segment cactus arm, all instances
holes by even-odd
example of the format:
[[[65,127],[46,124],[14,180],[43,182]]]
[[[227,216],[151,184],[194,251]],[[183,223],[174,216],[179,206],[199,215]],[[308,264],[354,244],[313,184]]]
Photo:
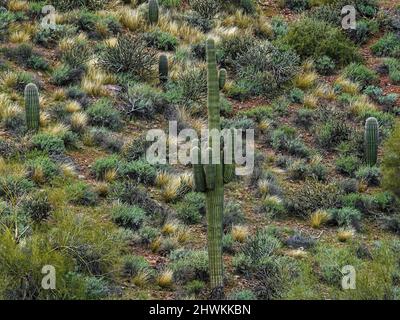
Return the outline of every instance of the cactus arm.
[[[168,59],[166,55],[162,54],[159,59],[159,79],[161,84],[164,85],[168,80],[169,69],[168,64]]]
[[[221,69],[219,73],[219,89],[222,90],[225,86],[227,77],[227,73],[226,69]]]
[[[197,163],[194,162],[196,161],[193,161],[193,170],[194,186],[194,190],[197,192],[205,192],[206,190],[205,175],[202,163],[201,162],[201,152],[199,147],[195,146],[192,150],[192,154],[194,156],[192,157],[197,157]],[[192,160],[195,160],[196,160],[195,158]]]
[[[365,131],[365,154],[366,162],[369,166],[373,166],[376,165],[378,157],[379,129],[378,122],[376,118],[371,117],[366,120]]]
[[[25,100],[26,121],[27,127],[29,131],[37,132],[39,128],[40,116],[40,108],[38,88],[35,84],[29,83],[25,88],[24,94]]]

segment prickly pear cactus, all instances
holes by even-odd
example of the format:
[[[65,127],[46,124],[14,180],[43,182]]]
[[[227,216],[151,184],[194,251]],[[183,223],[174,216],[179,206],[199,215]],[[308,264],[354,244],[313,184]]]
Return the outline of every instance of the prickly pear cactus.
[[[27,127],[29,131],[37,132],[39,128],[40,112],[38,87],[34,84],[30,83],[25,88],[24,97],[25,95],[25,101],[26,121]]]

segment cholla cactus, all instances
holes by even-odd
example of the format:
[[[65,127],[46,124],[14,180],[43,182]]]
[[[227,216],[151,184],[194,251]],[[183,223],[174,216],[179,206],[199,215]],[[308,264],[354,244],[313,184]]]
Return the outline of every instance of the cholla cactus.
[[[212,164],[212,150],[209,146],[205,152],[209,159],[208,164],[201,164],[201,152],[200,147],[196,146],[192,149],[194,157],[198,157],[197,164],[193,164],[194,182],[196,192],[205,192],[207,207],[208,239],[209,268],[212,293],[211,299],[221,299],[223,296],[223,272],[222,249],[223,224],[224,184],[230,182],[234,176],[235,164],[223,164],[223,151],[220,163]],[[208,86],[208,129],[221,131],[220,108],[219,79],[216,60],[215,43],[210,38],[207,42]],[[214,145],[210,134],[209,145]]]
[[[373,166],[377,163],[378,153],[378,149],[379,131],[378,122],[376,118],[371,117],[366,120],[365,129],[365,154],[366,162],[369,166]]]
[[[159,15],[159,8],[157,0],[149,0],[149,10],[148,14],[149,20],[151,24],[156,24],[158,23]]]
[[[39,128],[40,116],[39,107],[40,109],[39,102],[39,96],[38,89],[36,85],[30,82],[25,88],[24,96],[25,96],[26,123],[29,131],[37,132]]]

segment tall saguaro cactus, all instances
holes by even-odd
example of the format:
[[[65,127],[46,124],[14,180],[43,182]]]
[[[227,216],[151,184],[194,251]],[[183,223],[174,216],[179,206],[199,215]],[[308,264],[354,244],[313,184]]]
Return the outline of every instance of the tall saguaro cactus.
[[[377,119],[373,117],[366,119],[365,130],[365,154],[366,162],[369,166],[373,166],[377,163],[378,153],[379,128]]]
[[[148,14],[149,20],[151,24],[156,24],[158,23],[159,15],[159,10],[158,1],[156,0],[149,0],[149,10]]]
[[[24,94],[25,98],[26,123],[28,130],[36,132],[38,131],[39,127],[40,114],[39,97],[38,89],[36,85],[30,82],[25,88]]]
[[[166,55],[162,54],[159,58],[159,77],[160,83],[164,86],[165,84],[168,80],[169,68],[168,63],[168,59]]]
[[[193,164],[195,191],[200,192],[204,192],[206,196],[206,203],[208,230],[208,245],[209,269],[212,292],[211,298],[220,300],[223,296],[223,271],[222,248],[223,227],[224,193],[224,182],[227,183],[233,178],[234,169],[234,165],[230,164],[225,165],[223,162],[223,151],[218,164],[212,163],[212,149],[213,143],[211,134],[208,142],[209,146],[205,152],[209,159],[208,164],[201,164],[201,151],[199,147],[195,146],[192,153],[199,156],[198,164]],[[207,42],[207,57],[208,73],[207,77],[208,87],[208,131],[215,130],[221,131],[220,109],[219,77],[217,67],[216,58],[215,43],[210,38]]]

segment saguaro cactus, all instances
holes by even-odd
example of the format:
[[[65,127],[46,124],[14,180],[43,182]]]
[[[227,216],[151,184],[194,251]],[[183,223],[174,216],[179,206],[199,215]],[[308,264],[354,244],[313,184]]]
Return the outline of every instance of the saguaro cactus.
[[[149,11],[148,15],[150,23],[152,24],[156,24],[158,23],[159,15],[159,8],[157,0],[149,0]]]
[[[192,151],[194,156],[198,156],[198,164],[193,164],[194,182],[196,192],[204,192],[206,196],[206,203],[208,230],[208,245],[209,267],[210,279],[212,291],[211,299],[221,299],[223,296],[223,271],[222,248],[223,225],[224,183],[228,183],[233,177],[234,169],[234,165],[230,164],[224,165],[224,159],[223,152],[221,152],[220,162],[216,164],[211,162],[212,154],[213,138],[210,133],[207,150],[205,152],[209,159],[209,163],[203,165],[201,161],[201,151],[199,147],[195,146]],[[220,104],[219,81],[216,59],[215,44],[210,38],[207,42],[207,57],[208,73],[207,77],[208,87],[208,129],[221,131],[220,112]]]
[[[36,85],[30,82],[25,88],[24,97],[25,95],[25,104],[26,118],[26,122],[28,130],[32,131],[37,132],[39,128],[40,113],[39,112],[39,96],[38,89]]]
[[[227,73],[226,69],[221,69],[219,73],[219,87],[221,91],[224,87],[225,87],[227,75]]]
[[[366,162],[369,166],[373,166],[377,163],[378,153],[379,128],[377,119],[373,117],[371,117],[366,120],[365,129],[365,154]]]
[[[169,69],[168,64],[168,59],[166,55],[162,54],[159,58],[159,79],[161,84],[164,85],[168,80]]]

